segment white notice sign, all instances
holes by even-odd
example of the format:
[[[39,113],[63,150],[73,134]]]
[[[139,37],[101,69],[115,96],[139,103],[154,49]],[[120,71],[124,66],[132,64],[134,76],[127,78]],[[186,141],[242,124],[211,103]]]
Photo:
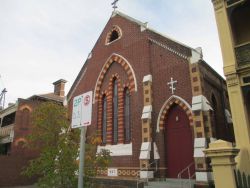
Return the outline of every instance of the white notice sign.
[[[91,124],[92,108],[92,90],[81,95],[74,97],[73,101],[72,120],[72,125],[71,123],[72,128],[76,128],[85,126],[89,126]]]
[[[118,169],[114,168],[108,168],[108,176],[114,176],[112,177],[117,176],[118,176]]]

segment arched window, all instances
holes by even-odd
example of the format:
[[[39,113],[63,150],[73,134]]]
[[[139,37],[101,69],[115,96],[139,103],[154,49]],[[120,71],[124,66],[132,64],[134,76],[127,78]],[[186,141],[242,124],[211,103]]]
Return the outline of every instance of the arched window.
[[[105,94],[102,99],[102,143],[105,144],[106,144],[107,136],[107,98]]]
[[[130,132],[130,94],[128,88],[125,88],[124,91],[124,139],[126,143],[130,142],[131,137]]]
[[[111,30],[108,32],[106,37],[105,44],[107,45],[121,38],[122,34],[122,32],[119,26],[115,25],[116,26],[113,26]]]
[[[28,108],[26,108],[22,110],[22,124],[21,128],[26,129],[29,127],[30,117],[30,112]]]
[[[117,144],[118,140],[118,83],[116,77],[113,81],[113,144]]]
[[[119,35],[117,31],[115,30],[113,30],[111,34],[109,42],[111,42],[119,38]]]

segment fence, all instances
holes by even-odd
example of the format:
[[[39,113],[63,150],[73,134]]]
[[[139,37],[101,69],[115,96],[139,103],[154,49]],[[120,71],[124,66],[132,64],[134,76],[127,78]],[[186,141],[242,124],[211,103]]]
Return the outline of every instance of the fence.
[[[242,173],[238,170],[236,170],[234,171],[235,177],[237,188],[250,188],[250,175],[246,175],[244,172]]]

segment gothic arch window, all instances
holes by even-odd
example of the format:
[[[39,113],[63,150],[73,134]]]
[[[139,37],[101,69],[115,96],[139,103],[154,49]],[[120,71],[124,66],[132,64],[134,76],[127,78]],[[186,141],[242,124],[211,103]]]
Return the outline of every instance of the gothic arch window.
[[[99,137],[103,145],[118,144],[126,144],[130,142],[132,138],[131,129],[132,125],[130,116],[132,115],[130,110],[132,93],[137,91],[136,77],[132,68],[125,58],[116,54],[112,54],[107,60],[102,69],[100,73],[96,82],[94,96],[95,102],[98,102],[97,129],[98,129]],[[113,66],[119,66],[124,69],[121,77],[117,71],[112,69]],[[104,101],[104,94],[106,97],[106,106],[105,108]],[[104,118],[102,118],[106,116],[106,123]],[[106,114],[104,112],[106,107]],[[105,129],[106,131],[106,137],[105,134]],[[127,110],[125,112],[126,106]]]
[[[24,108],[22,111],[22,124],[21,128],[26,129],[29,127],[30,119],[30,110],[28,108]]]
[[[119,35],[117,31],[115,29],[113,32],[112,30],[111,36],[109,42],[111,42],[119,38]]]
[[[117,144],[118,140],[118,83],[117,78],[114,78],[113,81],[113,144]]]
[[[105,144],[106,144],[107,138],[107,99],[106,95],[103,95],[102,102],[102,143]]]
[[[125,143],[126,143],[130,142],[131,138],[130,127],[130,96],[129,89],[126,87],[124,90],[124,139]]]
[[[117,26],[113,26],[110,32],[108,32],[106,39],[106,45],[107,45],[121,38],[122,34],[121,29]]]

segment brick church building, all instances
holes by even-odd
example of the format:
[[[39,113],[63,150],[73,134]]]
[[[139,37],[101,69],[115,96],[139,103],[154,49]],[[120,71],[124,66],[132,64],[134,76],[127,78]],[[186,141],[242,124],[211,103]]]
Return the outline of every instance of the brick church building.
[[[179,42],[163,35],[148,27],[147,23],[143,23],[120,12],[114,11],[74,82],[67,96],[71,113],[74,97],[89,91],[93,91],[93,101],[92,124],[87,130],[88,135],[97,131],[102,141],[97,150],[110,149],[112,158],[112,163],[106,171],[98,171],[99,175],[105,178],[123,179],[136,177],[147,178],[157,177],[166,178],[192,178],[201,184],[207,184],[212,178],[208,159],[204,156],[203,149],[207,148],[209,142],[218,139],[233,141],[233,135],[226,87],[224,79],[217,73],[203,60],[201,48],[194,49]]]

